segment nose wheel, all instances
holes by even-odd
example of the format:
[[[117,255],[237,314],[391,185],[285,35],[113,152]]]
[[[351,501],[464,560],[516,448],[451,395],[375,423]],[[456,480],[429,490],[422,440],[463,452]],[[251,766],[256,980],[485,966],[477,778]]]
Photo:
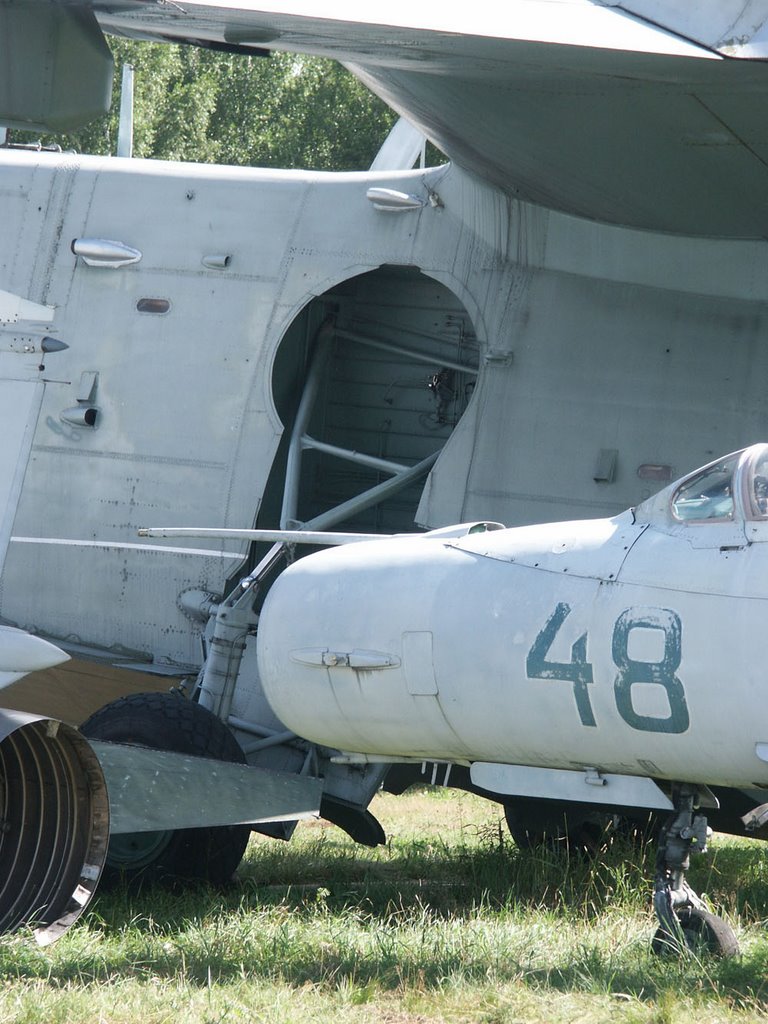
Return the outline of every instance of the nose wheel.
[[[696,787],[685,785],[674,785],[672,795],[674,810],[659,834],[653,902],[659,924],[652,942],[654,953],[678,955],[689,951],[697,955],[708,953],[723,957],[736,955],[739,951],[736,935],[728,923],[707,910],[703,902],[685,880],[685,873],[689,868],[691,851],[705,852],[710,832],[705,815],[698,814],[698,791]]]

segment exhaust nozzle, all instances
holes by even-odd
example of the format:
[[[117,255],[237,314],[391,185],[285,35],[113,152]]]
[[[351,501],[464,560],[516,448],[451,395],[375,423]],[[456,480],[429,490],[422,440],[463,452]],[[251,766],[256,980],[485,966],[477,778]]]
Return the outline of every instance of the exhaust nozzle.
[[[74,728],[52,719],[0,709],[0,933],[31,926],[39,944],[46,945],[60,937],[80,916],[95,891],[105,861],[109,835],[109,801],[102,769],[88,741]]]

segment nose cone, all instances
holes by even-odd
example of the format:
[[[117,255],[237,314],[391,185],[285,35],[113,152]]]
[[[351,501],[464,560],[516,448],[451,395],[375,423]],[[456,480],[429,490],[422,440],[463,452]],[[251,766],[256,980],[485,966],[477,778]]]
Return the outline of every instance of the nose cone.
[[[28,673],[49,668],[68,660],[69,656],[56,646],[40,638],[30,635],[22,630],[6,626],[0,626],[0,689],[14,682]]]
[[[420,754],[427,750],[444,750],[455,737],[438,705],[433,653],[441,639],[435,633],[443,616],[437,606],[448,581],[460,574],[467,556],[436,541],[400,538],[355,544],[306,556],[290,566],[272,586],[260,617],[258,639],[260,677],[269,702],[281,721],[300,735],[319,743],[347,751]]]

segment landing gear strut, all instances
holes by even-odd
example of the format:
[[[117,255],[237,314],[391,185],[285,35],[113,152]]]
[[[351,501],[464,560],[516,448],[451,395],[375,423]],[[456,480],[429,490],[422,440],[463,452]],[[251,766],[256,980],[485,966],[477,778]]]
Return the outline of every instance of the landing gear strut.
[[[702,901],[686,882],[685,873],[689,866],[691,849],[705,853],[709,832],[706,817],[698,812],[698,791],[695,786],[674,785],[672,796],[675,808],[659,835],[653,902],[659,925],[652,941],[652,948],[655,953],[680,953],[688,950],[698,954],[707,952],[720,956],[732,956],[740,952],[735,934],[727,922],[709,912]]]

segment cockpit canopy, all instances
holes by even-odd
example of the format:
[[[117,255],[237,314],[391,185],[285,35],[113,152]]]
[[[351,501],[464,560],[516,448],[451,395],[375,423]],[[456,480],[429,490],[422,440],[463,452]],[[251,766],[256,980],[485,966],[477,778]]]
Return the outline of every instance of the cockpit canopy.
[[[660,516],[673,523],[727,522],[737,520],[768,520],[768,444],[760,443],[718,459],[677,482],[640,505],[636,510],[637,521],[658,520]]]

